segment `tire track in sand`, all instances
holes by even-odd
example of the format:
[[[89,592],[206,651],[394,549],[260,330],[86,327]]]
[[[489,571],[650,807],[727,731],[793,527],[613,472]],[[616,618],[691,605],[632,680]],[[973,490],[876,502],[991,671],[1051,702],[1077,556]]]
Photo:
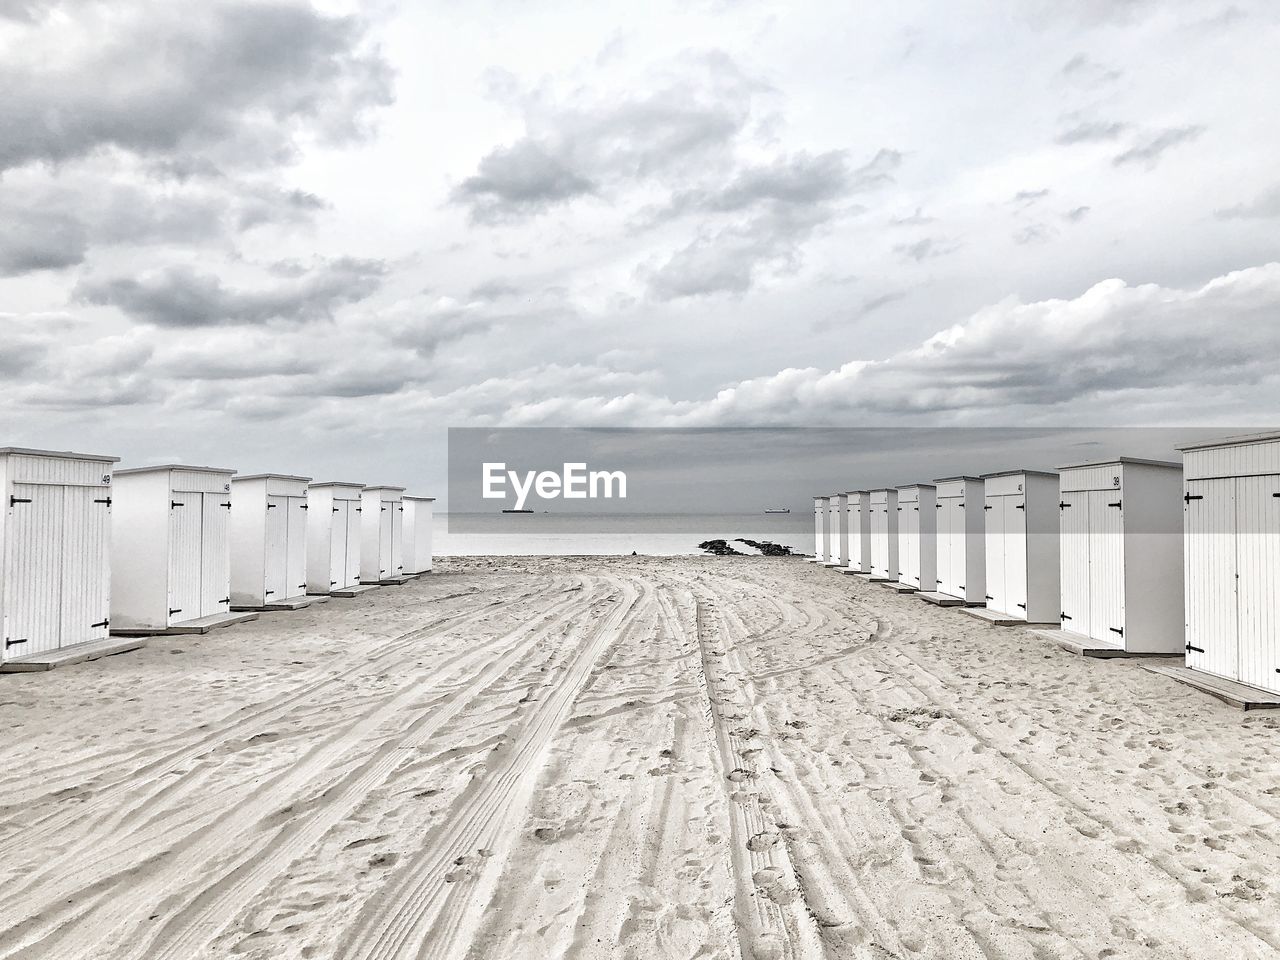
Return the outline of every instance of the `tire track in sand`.
[[[412,684],[315,746],[301,760],[259,785],[245,798],[229,808],[218,808],[215,817],[195,822],[187,836],[144,838],[114,849],[98,862],[40,872],[42,905],[23,899],[0,904],[0,925],[10,927],[0,958],[55,957],[97,959],[116,949],[137,950],[149,960],[164,954],[153,951],[152,941],[143,934],[141,944],[129,925],[144,921],[154,904],[174,895],[173,882],[193,872],[192,866],[217,859],[238,838],[261,827],[263,821],[301,796],[312,797],[307,810],[276,832],[258,840],[225,874],[155,933],[154,951],[167,951],[170,939],[187,945],[189,928],[211,935],[233,919],[242,903],[362,799],[369,786],[400,763],[403,756],[403,728],[397,724],[373,757],[334,783],[316,781],[371,734],[422,699],[422,689]],[[490,683],[572,615],[581,598],[568,595],[490,647],[471,647],[456,666],[481,669],[480,677],[441,703],[432,704],[417,720],[416,732],[425,741]],[[99,933],[91,943],[72,946],[65,941],[88,923]],[[24,904],[25,919],[10,917],[14,904]],[[192,945],[173,955],[188,960],[196,951]],[[114,888],[123,882],[129,885],[129,897],[121,897]]]
[[[738,940],[743,960],[819,960],[825,955],[817,928],[794,884],[797,875],[777,824],[767,813],[756,788],[759,776],[749,760],[757,751],[750,745],[760,731],[751,726],[748,709],[725,667],[727,652],[722,629],[713,632],[708,624],[714,612],[706,600],[694,596],[695,633],[701,654],[703,683],[716,741],[722,783],[736,785],[728,794],[730,817],[730,847],[736,887],[735,910]]]
[[[501,758],[493,758],[490,770],[463,793],[436,834],[436,840],[412,857],[387,884],[381,895],[367,902],[353,926],[333,953],[338,960],[398,960],[454,957],[464,954],[486,899],[484,891],[495,883],[510,847],[513,822],[523,817],[555,732],[565,720],[603,651],[619,640],[622,625],[638,612],[640,592],[632,584],[609,577],[621,599],[597,623],[579,623],[582,636],[568,665],[548,687],[521,732]],[[447,876],[453,866],[474,856],[479,848],[489,851],[476,884],[451,884]]]

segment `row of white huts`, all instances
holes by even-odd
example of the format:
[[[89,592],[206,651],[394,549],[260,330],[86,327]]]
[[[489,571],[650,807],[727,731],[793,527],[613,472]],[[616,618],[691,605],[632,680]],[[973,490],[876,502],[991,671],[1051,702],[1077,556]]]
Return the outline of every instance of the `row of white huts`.
[[[1056,472],[1018,470],[872,490],[856,490],[815,498],[816,561],[941,605],[967,607],[966,612],[997,624],[1052,628],[1037,632],[1093,656],[1185,656],[1185,666],[1200,674],[1280,695],[1280,432],[1207,441],[1181,447],[1183,464],[1128,458],[1063,466]]]
[[[296,609],[325,596],[349,596],[431,571],[432,498],[407,495],[402,487],[314,481],[305,477],[271,474],[239,476],[232,469],[174,464],[115,470],[116,457],[0,447],[0,495],[6,501],[0,515],[0,612],[4,637],[0,669],[50,664],[66,651],[120,637],[202,632],[256,615],[245,611]]]

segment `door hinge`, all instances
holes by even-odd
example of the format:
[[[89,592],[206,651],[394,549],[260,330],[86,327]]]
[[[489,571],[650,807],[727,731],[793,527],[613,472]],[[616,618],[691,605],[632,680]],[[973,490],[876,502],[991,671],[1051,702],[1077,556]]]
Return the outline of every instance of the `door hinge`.
[[[384,512],[388,509],[384,506],[380,508],[380,512]]]
[[[966,589],[964,585],[958,585],[958,589],[962,591]]]
[[[987,600],[992,600],[995,598],[991,595],[985,595],[984,599]]]
[[[276,508],[279,504],[269,503],[267,505],[267,510]]]
[[[336,585],[337,583],[337,581],[332,581],[331,579],[330,584],[330,586]]]
[[[357,507],[356,509],[355,507],[355,512],[359,513],[362,512],[362,507]]]
[[[1064,501],[1060,501],[1059,506],[1060,510],[1067,508],[1072,506],[1072,504]]]
[[[1070,620],[1074,618],[1064,612],[1060,612],[1060,620]]]
[[[20,498],[11,495],[10,500],[10,507],[18,503],[30,503],[33,501],[29,498]],[[21,642],[27,642],[25,641],[18,641]]]
[[[112,504],[112,500],[111,496],[106,498],[100,498],[93,501],[94,503],[105,504],[109,506]]]
[[[990,505],[984,505],[984,510],[992,510],[994,506]]]
[[[1115,508],[1122,508],[1122,501],[1108,503],[1108,507]]]
[[[182,612],[182,608],[172,608],[168,610],[168,615],[171,616],[176,613]]]
[[[228,597],[217,601],[218,604],[230,604],[230,598]]]
[[[1025,510],[1025,504],[1017,504],[1016,506],[1015,504],[1015,509],[1024,510]]]
[[[274,595],[275,591],[270,590],[266,590],[265,592],[264,590],[264,596],[267,596]]]
[[[1111,627],[1109,631],[1117,634],[1123,637],[1124,633],[1123,628],[1119,628]]]
[[[335,507],[333,508],[332,508],[331,512],[340,512],[340,508]]]
[[[24,644],[29,642],[29,638],[17,639],[15,640],[6,638],[5,643],[6,649],[13,646]]]
[[[1193,500],[1202,500],[1204,499],[1203,495],[1193,495],[1188,493],[1184,497],[1184,502],[1188,503]]]
[[[179,507],[184,507],[186,504],[180,501],[171,501],[170,505],[171,509]]]
[[[232,506],[232,502],[223,502],[218,505],[229,510]]]
[[[296,585],[298,589],[305,589],[306,584],[304,582],[303,584]]]
[[[1192,651],[1200,653],[1205,653],[1204,649],[1192,645],[1188,643],[1185,648],[1188,651]]]
[[[299,505],[299,509],[304,510],[309,510],[309,505],[305,504]]]
[[[1019,603],[1017,605],[1020,609],[1025,610],[1027,609],[1026,604]]]
[[[109,619],[104,619],[103,621],[96,623],[90,625],[91,628],[108,627],[109,625]]]

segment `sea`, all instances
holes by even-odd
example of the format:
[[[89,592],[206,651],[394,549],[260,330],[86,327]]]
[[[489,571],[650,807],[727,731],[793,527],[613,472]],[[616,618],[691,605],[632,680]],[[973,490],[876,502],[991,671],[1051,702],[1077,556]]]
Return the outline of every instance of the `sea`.
[[[733,541],[739,538],[789,546],[795,553],[812,554],[814,545],[813,513],[807,512],[784,514],[575,514],[437,514],[433,519],[433,553],[437,556],[502,556],[506,555],[605,556],[674,556],[703,554],[698,543],[715,539]],[[739,542],[731,544],[744,554],[756,554],[755,550]]]

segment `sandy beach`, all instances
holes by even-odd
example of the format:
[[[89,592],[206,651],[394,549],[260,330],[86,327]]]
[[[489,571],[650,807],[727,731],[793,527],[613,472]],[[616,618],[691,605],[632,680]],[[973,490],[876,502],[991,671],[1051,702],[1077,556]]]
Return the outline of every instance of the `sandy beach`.
[[[1279,717],[1243,714],[1129,662],[1076,659],[1019,629],[999,629],[791,558],[449,559],[422,581],[194,637],[161,638],[138,652],[42,674],[0,676],[0,958],[196,960],[200,958],[484,958],[868,958],[1268,958],[1280,951]]]

